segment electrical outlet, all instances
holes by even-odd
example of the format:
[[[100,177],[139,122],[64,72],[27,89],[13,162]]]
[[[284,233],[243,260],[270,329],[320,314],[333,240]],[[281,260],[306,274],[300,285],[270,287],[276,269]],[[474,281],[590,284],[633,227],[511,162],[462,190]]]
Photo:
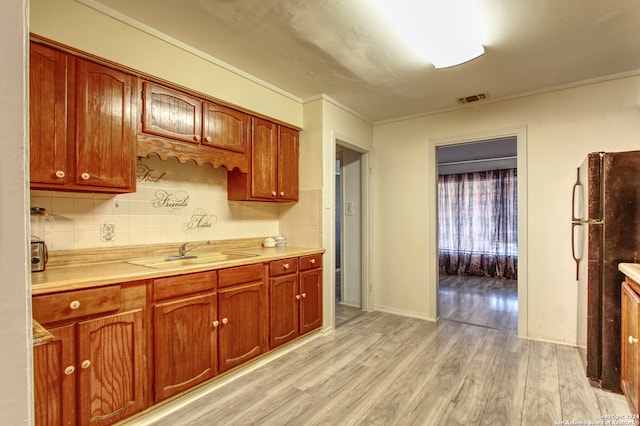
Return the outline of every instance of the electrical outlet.
[[[345,215],[348,216],[352,216],[354,213],[354,203],[352,202],[346,202],[345,205]]]
[[[101,226],[101,241],[106,242],[112,241],[115,240],[115,224],[111,223],[103,223]]]

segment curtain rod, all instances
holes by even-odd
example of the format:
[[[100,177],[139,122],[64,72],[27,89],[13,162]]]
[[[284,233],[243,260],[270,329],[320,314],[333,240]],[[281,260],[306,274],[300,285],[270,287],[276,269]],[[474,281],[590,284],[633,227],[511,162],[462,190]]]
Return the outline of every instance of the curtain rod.
[[[510,160],[517,159],[517,156],[507,156],[505,157],[500,157],[485,159],[467,160],[447,162],[442,163],[438,163],[438,166],[457,165],[462,164],[466,164],[479,163],[496,161],[505,160]]]

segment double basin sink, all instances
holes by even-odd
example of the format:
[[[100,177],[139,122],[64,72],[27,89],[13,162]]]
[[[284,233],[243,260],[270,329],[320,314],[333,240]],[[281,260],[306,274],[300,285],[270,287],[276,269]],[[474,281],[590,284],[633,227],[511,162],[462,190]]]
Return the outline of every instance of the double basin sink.
[[[170,257],[158,257],[141,259],[129,261],[127,263],[158,269],[170,268],[222,262],[227,261],[248,258],[257,256],[257,254],[253,254],[230,252],[209,252],[204,254]]]

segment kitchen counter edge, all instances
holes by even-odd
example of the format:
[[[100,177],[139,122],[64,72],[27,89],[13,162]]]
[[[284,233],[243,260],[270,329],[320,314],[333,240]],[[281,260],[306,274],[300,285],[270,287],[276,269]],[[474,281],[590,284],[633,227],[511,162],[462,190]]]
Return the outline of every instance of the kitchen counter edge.
[[[638,283],[640,283],[640,264],[636,263],[620,263],[617,268],[628,277]]]
[[[45,269],[45,271],[32,273],[32,295],[36,295],[50,293],[129,282],[200,272],[253,264],[265,263],[275,260],[324,253],[324,248],[292,247],[285,246],[272,248],[246,248],[238,251],[254,255],[253,257],[232,260],[205,264],[197,264],[186,266],[178,266],[171,268],[154,269],[149,267],[132,264],[127,261],[118,261],[84,265],[65,266]]]

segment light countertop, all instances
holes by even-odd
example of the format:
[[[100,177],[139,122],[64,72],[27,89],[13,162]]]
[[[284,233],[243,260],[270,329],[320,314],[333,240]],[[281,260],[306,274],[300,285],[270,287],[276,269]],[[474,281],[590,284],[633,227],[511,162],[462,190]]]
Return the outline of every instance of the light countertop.
[[[640,264],[636,263],[622,263],[618,265],[618,269],[628,277],[633,280],[637,283],[640,283]]]
[[[219,269],[237,266],[268,262],[274,260],[323,253],[325,249],[283,246],[285,247],[264,248],[260,247],[245,248],[235,251],[255,255],[246,258],[222,261],[213,263],[187,265],[158,269],[132,264],[122,260],[110,262],[71,265],[65,266],[47,267],[45,271],[32,273],[32,295],[91,287],[168,276]]]

